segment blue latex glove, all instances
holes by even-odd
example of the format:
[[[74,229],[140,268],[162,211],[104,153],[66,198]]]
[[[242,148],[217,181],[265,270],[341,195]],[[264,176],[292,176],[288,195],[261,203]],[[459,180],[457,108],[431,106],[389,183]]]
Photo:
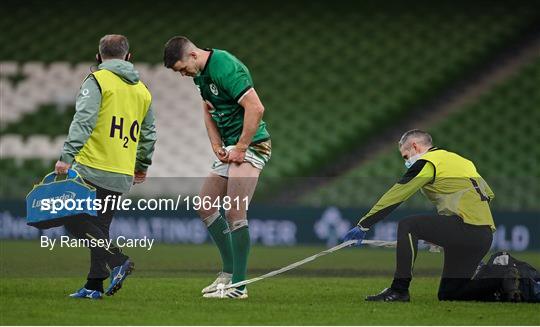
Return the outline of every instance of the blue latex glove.
[[[361,246],[361,242],[365,239],[366,232],[361,230],[359,226],[356,226],[347,232],[343,237],[343,242],[345,242],[351,240],[358,240],[358,242],[353,246]]]

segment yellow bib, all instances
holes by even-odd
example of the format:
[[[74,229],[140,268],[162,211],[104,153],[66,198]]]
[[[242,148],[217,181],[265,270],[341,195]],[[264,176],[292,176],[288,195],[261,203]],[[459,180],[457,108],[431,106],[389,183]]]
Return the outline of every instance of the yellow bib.
[[[94,168],[110,172],[125,174],[132,176],[134,173],[136,157],[141,125],[151,103],[151,95],[144,84],[140,81],[135,84],[128,84],[113,72],[102,69],[92,74],[101,88],[102,98],[96,125],[89,138],[75,159],[78,163]]]
[[[495,228],[491,212],[489,206],[489,199],[494,197],[493,193],[487,184],[477,171],[475,166],[471,161],[451,152],[439,149],[426,152],[420,159],[431,162],[435,168],[435,177],[432,183],[426,184],[422,189],[422,193],[430,200],[434,203],[437,208],[438,213],[442,215],[457,215],[461,217],[465,223],[476,225],[489,225],[493,230]]]

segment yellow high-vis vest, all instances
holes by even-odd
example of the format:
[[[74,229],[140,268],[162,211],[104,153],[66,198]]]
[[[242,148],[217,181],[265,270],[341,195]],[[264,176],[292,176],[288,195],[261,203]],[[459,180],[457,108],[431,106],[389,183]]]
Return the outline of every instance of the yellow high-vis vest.
[[[145,85],[140,81],[135,84],[130,84],[114,73],[104,68],[92,74],[101,88],[102,98],[96,125],[89,138],[75,159],[79,163],[96,169],[133,176],[141,126],[151,103],[151,95]]]
[[[462,218],[465,223],[476,225],[489,225],[494,231],[495,227],[489,205],[489,201],[494,198],[494,193],[486,182],[478,173],[474,164],[469,160],[462,157],[455,153],[439,149],[428,151],[428,152],[421,156],[420,160],[425,160],[432,163],[435,168],[435,176],[433,182],[427,184],[422,188],[422,192],[437,208],[438,213],[442,215],[452,215],[456,214]]]

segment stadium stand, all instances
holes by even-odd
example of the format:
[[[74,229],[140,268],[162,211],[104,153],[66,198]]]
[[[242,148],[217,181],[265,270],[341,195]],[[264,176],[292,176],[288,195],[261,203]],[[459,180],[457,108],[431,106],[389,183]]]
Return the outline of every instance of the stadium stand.
[[[43,158],[50,159],[57,158],[61,150],[74,110],[74,100],[81,82],[89,72],[90,63],[80,64],[73,67],[68,63],[54,63],[45,67],[42,63],[23,63],[20,71],[26,77],[2,97],[2,107],[10,110],[3,110],[3,114],[0,147],[2,151],[2,157],[25,158]],[[159,110],[158,128],[160,136],[157,146],[162,150],[156,153],[153,176],[159,177],[164,176],[202,176],[208,172],[201,163],[211,164],[211,152],[208,148],[204,126],[200,122],[202,118],[201,110],[195,110],[201,107],[199,96],[191,82],[186,79],[180,79],[162,66],[139,65],[140,73],[150,88],[156,90],[153,94],[153,103]],[[198,151],[188,156],[185,148],[178,147],[178,139],[192,139]],[[0,85],[7,89],[12,86],[2,78]],[[185,157],[183,166],[177,164],[178,157]],[[48,83],[46,79],[53,79],[56,83]],[[12,74],[18,72],[12,69]]]
[[[540,100],[540,59],[537,59],[516,74],[482,96],[475,102],[449,117],[440,124],[433,126],[429,129],[437,146],[459,153],[475,162],[478,170],[493,188],[496,197],[492,204],[493,208],[513,210],[539,209],[538,199],[540,195],[540,149],[536,144],[540,137],[538,126],[540,119],[540,111],[538,107]],[[302,203],[311,205],[371,206],[404,172],[403,162],[396,148],[345,174],[333,182],[304,196]],[[429,207],[429,203],[417,194],[407,206],[425,208]]]
[[[102,2],[98,1],[74,7],[63,1],[53,2],[28,16],[30,6],[17,6],[14,1],[0,23],[3,32],[0,40],[5,46],[0,51],[0,81],[2,116],[0,127],[2,159],[53,158],[60,150],[57,138],[66,133],[73,107],[75,94],[90,65],[87,61],[93,57],[99,37],[110,32],[124,33],[130,38],[135,63],[153,94],[157,113],[159,139],[150,176],[204,176],[212,158],[199,111],[200,101],[191,82],[163,68],[161,62],[163,44],[171,35],[186,34],[201,46],[210,46],[230,50],[250,67],[259,93],[267,109],[265,116],[272,137],[274,158],[265,171],[265,178],[313,175],[317,169],[354,146],[360,146],[364,137],[406,115],[408,109],[437,93],[449,83],[465,74],[515,37],[533,21],[537,12],[525,4],[519,5],[494,2],[488,6],[463,2],[468,10],[456,9],[452,1],[440,2],[436,6],[424,1],[416,1],[405,4],[389,3],[385,10],[369,1],[360,3],[351,2],[329,3],[314,1],[290,1],[277,6],[271,1],[248,5],[241,1],[228,4],[224,11],[219,1],[183,4],[182,14],[170,9],[168,2],[155,2],[149,7],[139,2],[114,2],[106,5],[114,15],[104,15],[95,9]],[[42,145],[42,151],[34,152],[28,148],[36,142]],[[27,38],[14,38],[22,31],[32,31]],[[28,174],[42,175],[45,171],[37,170]],[[1,173],[10,176],[10,167]],[[229,12],[236,12],[233,20]]]

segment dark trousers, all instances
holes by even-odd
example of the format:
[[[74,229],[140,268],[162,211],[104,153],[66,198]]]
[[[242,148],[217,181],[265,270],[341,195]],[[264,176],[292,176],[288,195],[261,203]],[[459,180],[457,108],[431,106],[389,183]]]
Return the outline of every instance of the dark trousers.
[[[114,213],[114,209],[106,208],[106,211],[100,210],[95,218],[85,214],[72,220],[64,225],[65,228],[72,237],[79,239],[98,239],[109,240],[110,237],[109,232]],[[124,263],[128,256],[124,255],[119,248],[115,246],[111,246],[108,250],[104,247],[90,247],[90,269],[87,277],[89,281],[94,281],[94,283],[87,284],[87,288],[91,287],[90,289],[102,288],[102,281],[109,276],[109,270]],[[94,185],[85,181],[96,188],[96,199],[101,199],[104,206],[104,199],[109,195],[119,197],[121,193],[114,192]]]
[[[500,285],[500,280],[471,280],[479,263],[490,249],[492,238],[492,232],[489,226],[478,226],[466,224],[459,216],[419,215],[408,217],[400,221],[398,225],[397,256],[395,273],[392,288],[399,290],[407,290],[412,278],[412,272],[417,253],[419,239],[441,246],[444,250],[444,265],[438,293],[439,300],[489,300]]]

